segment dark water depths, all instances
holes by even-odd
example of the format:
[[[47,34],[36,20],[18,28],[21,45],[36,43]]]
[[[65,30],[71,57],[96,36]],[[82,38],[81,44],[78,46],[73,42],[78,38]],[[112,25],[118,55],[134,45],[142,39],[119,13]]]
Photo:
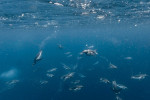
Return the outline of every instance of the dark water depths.
[[[150,71],[150,28],[150,1],[146,0],[136,1],[138,0],[90,0],[66,0],[62,1],[56,0],[1,0],[0,3],[0,99],[3,100],[74,100],[149,100],[150,96],[150,77],[149,79]],[[127,89],[122,89],[118,95],[114,93],[112,84],[115,80],[117,84],[121,84]],[[93,56],[85,55],[80,55],[81,52],[87,49],[96,50],[98,54]],[[41,49],[42,51],[42,60],[38,61],[33,67],[32,65],[34,58]],[[133,78],[137,75],[143,75],[139,79]],[[108,79],[109,83],[102,82],[104,78]],[[59,44],[63,46],[63,48],[59,48]],[[112,68],[111,64],[118,68]]]

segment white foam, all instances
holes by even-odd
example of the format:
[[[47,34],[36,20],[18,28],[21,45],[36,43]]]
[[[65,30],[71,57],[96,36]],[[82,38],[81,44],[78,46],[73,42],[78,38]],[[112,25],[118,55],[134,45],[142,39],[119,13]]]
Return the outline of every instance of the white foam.
[[[97,18],[102,20],[106,17],[105,16],[101,15],[98,15]]]
[[[59,3],[53,3],[58,6],[63,6],[63,4]]]

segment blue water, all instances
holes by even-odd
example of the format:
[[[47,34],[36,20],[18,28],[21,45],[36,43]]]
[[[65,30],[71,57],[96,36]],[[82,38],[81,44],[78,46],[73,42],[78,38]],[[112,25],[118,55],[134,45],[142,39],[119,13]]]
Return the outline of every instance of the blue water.
[[[65,0],[61,1],[57,0],[1,0],[0,3],[0,100],[146,100],[150,100],[150,45],[150,1],[148,0],[103,0]],[[115,94],[112,88],[112,80],[127,87],[127,89],[123,89],[119,94]],[[94,56],[80,55],[83,50],[88,49],[89,45],[94,47],[90,49],[96,50],[99,54]],[[42,50],[42,60],[38,61],[33,67],[33,60],[40,50]],[[139,74],[146,74],[145,78],[139,80],[131,77]],[[109,80],[109,84],[102,82],[99,78],[105,78]],[[64,79],[66,75],[71,73],[73,74],[70,78]],[[116,68],[110,68],[110,63],[118,67]],[[57,46],[62,44],[63,48]],[[122,98],[120,99],[116,99],[116,97]]]

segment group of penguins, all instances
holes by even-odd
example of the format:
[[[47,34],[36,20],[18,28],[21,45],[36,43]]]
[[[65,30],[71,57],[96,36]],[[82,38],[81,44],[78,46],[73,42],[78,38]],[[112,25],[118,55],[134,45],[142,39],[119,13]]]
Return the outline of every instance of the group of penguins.
[[[116,100],[122,100],[118,95],[120,92],[121,91],[124,89],[128,88],[127,87],[123,85],[115,83],[117,82],[115,81],[110,82],[110,81],[104,78],[100,78],[100,81],[104,83],[111,84],[112,88],[112,90],[116,95]],[[93,56],[98,54],[96,50],[88,49],[83,50],[80,54],[81,55]],[[44,51],[40,50],[39,52],[35,57],[33,61],[33,65],[32,63],[33,67],[38,61],[42,60],[42,52]],[[58,46],[61,50],[63,47],[62,45],[58,45]]]

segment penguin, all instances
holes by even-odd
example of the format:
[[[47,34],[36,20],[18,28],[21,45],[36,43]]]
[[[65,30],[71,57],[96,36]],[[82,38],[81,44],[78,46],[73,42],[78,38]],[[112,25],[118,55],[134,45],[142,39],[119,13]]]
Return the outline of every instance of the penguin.
[[[120,94],[120,91],[121,93],[122,88],[116,87],[112,87],[112,91],[116,94]]]
[[[38,61],[42,60],[42,50],[40,50],[40,51],[34,59],[33,64],[31,65],[35,65]]]
[[[127,89],[127,87],[123,85],[119,84],[116,83],[116,81],[112,81],[112,89],[115,94],[120,94],[120,93],[123,89]]]
[[[88,50],[84,50],[79,54],[81,55],[85,54],[91,56],[93,56],[99,54],[95,51],[97,50],[86,49]]]
[[[58,44],[58,48],[61,49],[65,48],[60,44]]]

